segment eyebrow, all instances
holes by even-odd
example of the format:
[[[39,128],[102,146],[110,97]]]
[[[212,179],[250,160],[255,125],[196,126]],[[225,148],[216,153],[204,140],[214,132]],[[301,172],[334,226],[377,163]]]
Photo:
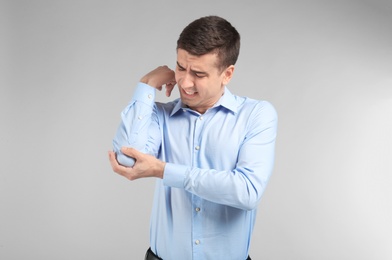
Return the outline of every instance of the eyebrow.
[[[195,74],[209,75],[208,74],[207,72],[194,70],[191,69],[191,71]],[[186,69],[184,67],[180,65],[178,61],[177,62],[177,66],[182,69]]]

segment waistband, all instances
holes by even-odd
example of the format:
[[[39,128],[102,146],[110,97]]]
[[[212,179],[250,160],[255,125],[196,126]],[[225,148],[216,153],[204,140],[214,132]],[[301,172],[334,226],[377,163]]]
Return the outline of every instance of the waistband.
[[[152,248],[149,248],[146,253],[145,256],[145,260],[163,260],[163,259],[157,256],[151,249]],[[250,256],[248,256],[246,260],[251,260]]]

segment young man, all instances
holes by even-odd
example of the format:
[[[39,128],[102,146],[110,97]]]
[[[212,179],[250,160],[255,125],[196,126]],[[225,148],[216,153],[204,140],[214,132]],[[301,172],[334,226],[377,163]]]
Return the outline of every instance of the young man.
[[[145,259],[230,259],[241,260],[250,259],[248,252],[256,215],[256,210],[273,169],[275,143],[277,124],[277,115],[271,103],[233,95],[226,86],[232,78],[240,47],[240,36],[236,29],[225,19],[215,16],[208,16],[193,21],[182,32],[177,42],[177,65],[174,72],[166,66],[159,67],[142,77],[136,89],[132,100],[122,113],[122,121],[114,140],[114,152],[109,152],[109,157],[113,170],[131,180],[147,177],[157,177],[151,220],[150,235],[151,248],[147,251]],[[166,88],[166,95],[169,96],[176,84],[181,98],[168,103],[155,103],[155,90]]]

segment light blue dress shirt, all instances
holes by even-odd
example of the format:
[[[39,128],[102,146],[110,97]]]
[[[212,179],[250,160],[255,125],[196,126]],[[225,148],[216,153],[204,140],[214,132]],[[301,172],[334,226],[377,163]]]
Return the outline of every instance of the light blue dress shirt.
[[[153,252],[165,260],[211,259],[242,260],[247,258],[258,205],[273,170],[275,142],[277,127],[277,114],[270,102],[254,100],[233,95],[226,87],[224,94],[214,106],[201,114],[186,107],[180,99],[167,103],[155,103],[155,89],[143,83],[139,83],[131,101],[121,114],[122,120],[113,142],[119,163],[131,167],[135,161],[119,152],[122,146],[133,147],[145,153],[149,153],[166,162],[163,179],[157,179],[156,184],[150,226],[150,244]]]

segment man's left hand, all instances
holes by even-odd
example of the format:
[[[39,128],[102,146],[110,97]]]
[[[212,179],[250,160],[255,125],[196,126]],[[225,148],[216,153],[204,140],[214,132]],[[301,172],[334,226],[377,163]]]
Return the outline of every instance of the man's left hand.
[[[130,180],[135,180],[141,178],[148,177],[152,177],[163,178],[163,174],[165,165],[165,162],[158,160],[154,156],[142,153],[137,150],[133,148],[126,147],[122,147],[121,152],[126,155],[135,159],[136,161],[133,167],[126,167],[119,164],[116,159],[116,154],[111,151],[108,152],[110,161],[113,171],[125,177]]]

